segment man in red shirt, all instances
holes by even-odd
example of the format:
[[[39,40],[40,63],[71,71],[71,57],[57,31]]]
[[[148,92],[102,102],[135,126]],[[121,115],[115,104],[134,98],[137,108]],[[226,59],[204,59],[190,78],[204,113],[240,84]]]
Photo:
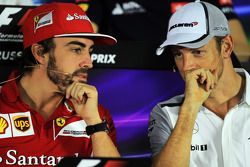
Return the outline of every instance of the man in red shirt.
[[[112,118],[108,111],[98,104],[98,92],[94,86],[87,84],[88,70],[93,67],[90,55],[94,44],[106,44],[111,45],[116,43],[116,39],[107,35],[94,33],[90,21],[82,9],[78,5],[67,3],[53,3],[40,6],[31,11],[26,18],[21,29],[24,35],[24,52],[23,57],[22,70],[12,72],[8,82],[0,88],[0,166],[28,166],[49,166],[58,164],[61,158],[68,156],[120,157],[115,144],[115,140],[116,134]]]

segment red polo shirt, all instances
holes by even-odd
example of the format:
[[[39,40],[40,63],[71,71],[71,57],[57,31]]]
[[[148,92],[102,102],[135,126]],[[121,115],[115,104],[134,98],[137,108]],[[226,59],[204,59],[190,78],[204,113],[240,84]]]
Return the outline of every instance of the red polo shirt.
[[[92,146],[90,138],[85,132],[86,125],[85,121],[75,115],[75,111],[72,109],[70,101],[66,100],[60,104],[48,120],[45,121],[39,113],[31,109],[21,98],[15,80],[7,83],[0,89],[0,166],[6,166],[10,165],[19,166],[49,166],[58,164],[61,158],[67,156],[91,156],[92,150]],[[110,129],[109,135],[116,145],[116,132],[111,115],[108,111],[101,106],[99,106],[99,113],[102,119],[107,121]]]

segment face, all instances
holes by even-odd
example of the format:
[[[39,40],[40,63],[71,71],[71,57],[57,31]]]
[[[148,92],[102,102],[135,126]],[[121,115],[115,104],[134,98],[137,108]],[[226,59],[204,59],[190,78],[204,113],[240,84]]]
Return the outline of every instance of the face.
[[[202,47],[194,49],[186,48],[178,46],[175,46],[171,47],[171,51],[174,57],[176,65],[183,79],[185,80],[185,72],[201,68],[209,69],[212,73],[218,76],[218,80],[221,76],[223,67],[223,62],[221,53],[217,50],[216,43],[215,39],[211,39],[208,43]]]
[[[92,40],[85,38],[69,38],[63,37],[65,38],[54,38],[55,48],[50,51],[49,53],[49,57],[47,71],[48,76],[51,81],[57,85],[58,85],[60,91],[64,91],[73,81],[80,82],[86,83],[87,81],[88,73],[87,75],[88,69],[92,68],[93,66],[90,54],[93,48],[93,44],[94,44]]]

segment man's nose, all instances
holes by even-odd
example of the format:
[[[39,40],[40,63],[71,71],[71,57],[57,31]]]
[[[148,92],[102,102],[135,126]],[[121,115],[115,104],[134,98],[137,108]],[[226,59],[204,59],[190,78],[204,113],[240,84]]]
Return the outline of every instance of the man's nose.
[[[195,68],[195,62],[193,56],[189,54],[185,54],[183,57],[183,71],[187,71],[191,70]]]
[[[91,55],[89,54],[87,55],[83,55],[80,63],[79,64],[80,67],[83,68],[81,67],[86,67],[90,69],[93,68],[93,63],[91,57]]]

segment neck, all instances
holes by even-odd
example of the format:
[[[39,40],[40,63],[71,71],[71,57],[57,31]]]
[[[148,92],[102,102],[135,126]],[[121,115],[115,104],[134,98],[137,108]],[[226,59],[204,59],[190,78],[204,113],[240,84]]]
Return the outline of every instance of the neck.
[[[57,93],[58,89],[56,85],[55,85],[49,80],[45,74],[38,73],[35,69],[31,74],[27,74],[22,77],[18,84],[18,86],[22,100],[30,106],[30,108],[40,113],[42,117],[46,120],[50,117],[55,110],[57,108],[64,96],[61,94]]]
[[[232,70],[230,75],[227,71],[227,74],[224,70],[223,73],[216,88],[214,89],[207,100],[205,101],[204,106],[211,110],[212,111],[217,115],[223,119],[231,108],[232,108],[239,103],[241,99],[244,92],[245,86],[245,79],[238,74],[234,71],[233,72]]]

